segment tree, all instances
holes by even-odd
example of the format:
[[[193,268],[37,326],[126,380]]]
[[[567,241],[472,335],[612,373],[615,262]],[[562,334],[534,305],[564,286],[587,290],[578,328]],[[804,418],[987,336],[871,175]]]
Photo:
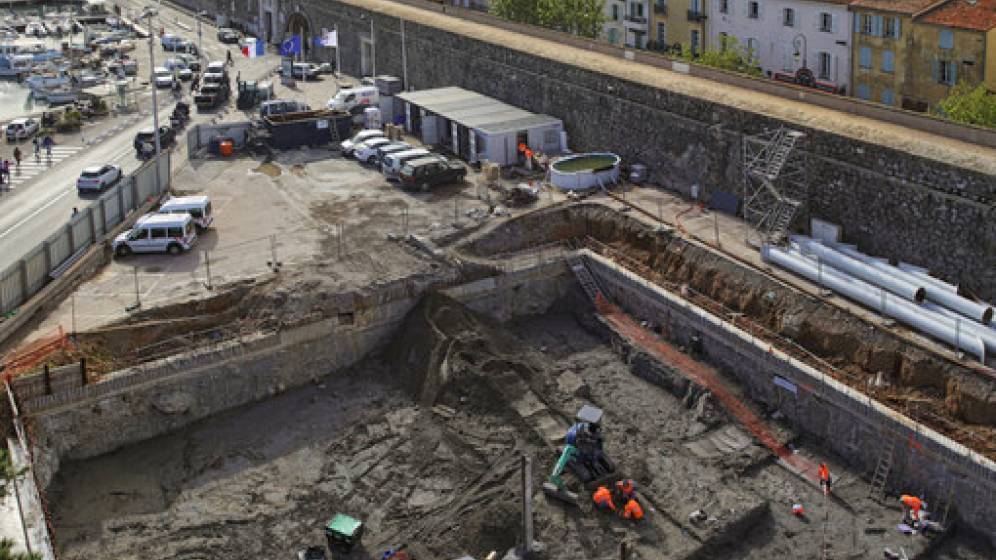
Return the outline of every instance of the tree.
[[[700,53],[694,53],[688,44],[683,44],[682,49],[678,57],[684,60],[720,69],[747,74],[753,76],[759,76],[763,75],[755,60],[755,53],[750,49],[742,49],[736,37],[724,37],[723,47],[719,50],[704,50]]]
[[[953,121],[992,128],[996,128],[996,94],[989,92],[985,85],[980,84],[974,87],[966,82],[960,82],[953,88],[948,96],[939,103],[940,113]]]
[[[14,544],[12,540],[4,538],[0,540],[0,560],[40,560],[41,558],[40,554],[36,553],[31,554],[21,553],[15,553],[12,551]]]
[[[491,0],[490,9],[493,14],[507,20],[535,25],[591,38],[597,38],[605,22],[604,7],[604,0]]]
[[[25,469],[19,470],[15,469],[12,463],[8,449],[4,448],[0,448],[0,498],[5,497],[11,490],[11,486],[17,478],[21,476],[25,471]],[[6,538],[0,539],[0,560],[40,560],[40,555],[35,554],[13,553],[14,542]]]

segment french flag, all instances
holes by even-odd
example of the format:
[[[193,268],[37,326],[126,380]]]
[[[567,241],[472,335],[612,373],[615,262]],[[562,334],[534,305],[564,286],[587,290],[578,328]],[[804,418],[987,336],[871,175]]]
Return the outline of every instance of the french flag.
[[[254,38],[246,38],[242,51],[243,55],[249,58],[254,58],[263,56],[265,53],[265,42]]]

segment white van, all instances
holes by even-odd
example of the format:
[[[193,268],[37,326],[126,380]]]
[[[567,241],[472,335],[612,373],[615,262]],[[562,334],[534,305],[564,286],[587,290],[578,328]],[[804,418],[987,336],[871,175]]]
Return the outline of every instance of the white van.
[[[382,171],[389,180],[397,180],[401,168],[404,163],[410,160],[432,155],[429,150],[422,148],[413,149],[386,154],[383,159],[381,166]]]
[[[112,250],[116,256],[122,257],[135,253],[158,253],[167,252],[172,255],[177,255],[192,248],[197,239],[196,229],[192,217],[187,213],[181,214],[148,214],[139,218],[133,228],[122,233],[115,238],[112,244]]]
[[[180,214],[187,213],[192,217],[195,225],[199,232],[210,227],[213,222],[212,206],[209,197],[205,195],[193,196],[171,197],[160,206],[158,213],[163,214]]]
[[[327,102],[327,108],[334,110],[351,111],[357,107],[364,106],[362,107],[370,106],[377,107],[379,103],[379,93],[377,88],[373,86],[365,86],[363,87],[347,88],[339,90],[337,94]]]

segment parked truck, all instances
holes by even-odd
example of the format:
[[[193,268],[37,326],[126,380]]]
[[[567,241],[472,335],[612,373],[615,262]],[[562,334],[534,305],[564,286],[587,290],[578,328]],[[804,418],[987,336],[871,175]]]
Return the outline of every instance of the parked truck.
[[[227,82],[223,82],[217,83],[211,83],[203,84],[196,95],[194,97],[194,101],[199,111],[209,110],[218,107],[223,104],[229,99],[230,93],[230,89]]]

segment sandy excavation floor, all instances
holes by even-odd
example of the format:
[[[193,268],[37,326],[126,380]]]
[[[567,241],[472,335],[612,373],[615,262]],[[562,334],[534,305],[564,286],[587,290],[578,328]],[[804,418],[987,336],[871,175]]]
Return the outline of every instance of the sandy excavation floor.
[[[219,559],[290,558],[300,546],[323,543],[322,526],[338,510],[366,520],[368,527],[363,546],[351,558],[377,558],[388,545],[408,542],[421,559],[453,559],[467,553],[481,559],[491,550],[505,551],[519,540],[519,465],[522,452],[534,456],[537,486],[553,464],[557,444],[580,404],[590,401],[606,410],[606,447],[622,474],[637,479],[649,518],[639,525],[593,511],[587,499],[578,510],[550,501],[538,490],[534,496],[536,536],[543,550],[538,558],[618,558],[619,542],[630,541],[635,558],[820,558],[825,514],[821,493],[781,468],[704,397],[679,399],[631,374],[588,314],[576,317],[565,310],[584,309],[580,298],[558,303],[548,316],[525,318],[507,326],[494,325],[444,297],[429,297],[412,313],[400,336],[383,355],[368,359],[349,372],[207,420],[181,432],[139,444],[96,459],[63,465],[51,496],[57,541],[64,558]],[[919,551],[926,542],[902,537],[893,530],[900,511],[864,500],[868,488],[854,475],[839,468],[841,503],[831,503],[827,536],[830,558],[880,558],[884,547]],[[937,558],[986,558],[987,554],[957,536]],[[711,515],[706,524],[692,525],[687,514],[702,507]],[[788,510],[794,501],[806,505],[809,520],[794,519]]]

